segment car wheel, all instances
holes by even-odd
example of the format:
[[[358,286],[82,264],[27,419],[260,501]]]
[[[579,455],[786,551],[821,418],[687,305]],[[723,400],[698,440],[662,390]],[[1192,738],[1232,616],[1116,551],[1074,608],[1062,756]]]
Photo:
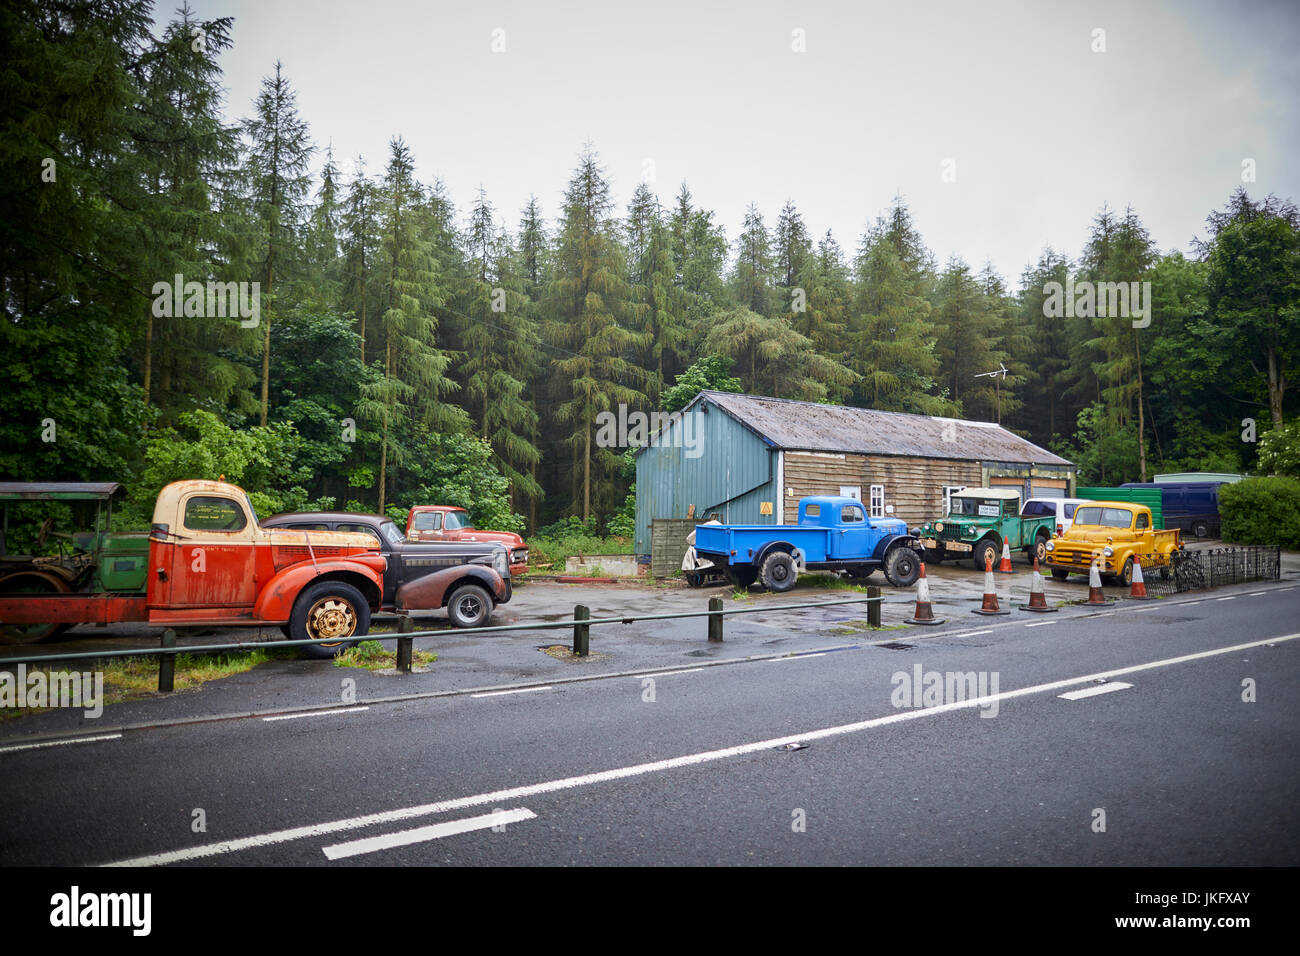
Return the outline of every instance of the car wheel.
[[[0,578],[0,594],[44,594],[69,593],[71,589],[63,578],[53,573],[38,571],[22,571]],[[70,628],[72,624],[48,623],[0,626],[0,644],[29,644],[47,640]]]
[[[1035,544],[1031,552],[1031,561],[1036,559],[1041,567],[1045,563],[1047,554],[1046,547],[1048,539],[1046,536],[1039,536],[1036,540]]]
[[[1209,528],[1207,523],[1203,521],[1198,521],[1194,523],[1192,530],[1193,535],[1199,538],[1205,538],[1209,536]]]
[[[1130,556],[1125,562],[1120,573],[1117,578],[1117,583],[1125,587],[1131,587],[1133,575],[1133,560]]]
[[[889,583],[896,587],[907,587],[915,583],[920,573],[920,558],[912,548],[905,546],[900,546],[894,548],[887,553],[884,564],[884,574]]]
[[[449,619],[455,627],[470,628],[485,625],[491,617],[493,606],[491,598],[487,591],[479,585],[467,584],[456,589],[449,598],[447,606]]]
[[[799,575],[793,558],[789,553],[779,551],[769,554],[762,564],[761,579],[763,584],[769,591],[778,592],[784,592],[793,588]]]
[[[1051,571],[1051,576],[1056,580],[1064,580],[1068,577],[1069,571],[1064,569],[1057,569],[1053,568]]]
[[[1000,548],[990,540],[985,539],[974,547],[972,558],[976,570],[985,570],[990,560],[995,568],[999,560]]]
[[[330,659],[359,642],[348,638],[358,638],[368,633],[370,621],[370,607],[361,592],[352,585],[338,581],[324,581],[305,588],[295,603],[289,624],[290,640],[300,640],[332,638],[328,643],[301,646],[306,657],[319,659]]]

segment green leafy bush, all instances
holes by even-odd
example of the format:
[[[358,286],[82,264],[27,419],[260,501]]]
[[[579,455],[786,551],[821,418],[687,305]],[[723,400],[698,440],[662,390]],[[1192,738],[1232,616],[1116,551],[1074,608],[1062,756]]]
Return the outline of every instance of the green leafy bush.
[[[1223,538],[1230,542],[1244,544],[1274,544],[1290,549],[1300,549],[1300,480],[1288,477],[1249,478],[1240,482],[1220,486],[1219,495]]]

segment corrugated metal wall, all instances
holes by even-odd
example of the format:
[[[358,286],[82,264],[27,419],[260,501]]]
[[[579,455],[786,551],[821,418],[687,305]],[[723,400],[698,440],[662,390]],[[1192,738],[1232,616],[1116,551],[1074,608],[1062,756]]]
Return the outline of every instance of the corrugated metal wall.
[[[777,453],[760,438],[714,406],[706,413],[699,410],[707,401],[692,411],[693,421],[681,420],[667,427],[637,459],[635,551],[639,555],[651,554],[650,523],[655,518],[685,518],[692,503],[699,521],[707,520],[709,513],[716,510],[725,523],[775,524],[775,515],[759,515],[760,501],[777,502],[775,485]]]
[[[1142,489],[1111,487],[1089,486],[1077,488],[1077,497],[1092,500],[1109,500],[1143,504],[1151,509],[1153,518],[1153,528],[1164,530],[1163,505],[1163,492],[1159,489]]]

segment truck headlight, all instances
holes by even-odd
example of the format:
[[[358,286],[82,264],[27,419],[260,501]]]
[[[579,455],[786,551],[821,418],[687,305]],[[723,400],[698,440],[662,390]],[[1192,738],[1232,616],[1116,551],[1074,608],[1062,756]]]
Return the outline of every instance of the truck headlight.
[[[1054,550],[1054,543],[1049,540],[1045,546],[1046,551],[1050,552]]]
[[[1111,547],[1105,547],[1102,552],[1103,556],[1109,558],[1113,556],[1114,552]]]
[[[934,525],[934,531],[940,533],[944,530],[944,526],[943,522],[936,522]]]

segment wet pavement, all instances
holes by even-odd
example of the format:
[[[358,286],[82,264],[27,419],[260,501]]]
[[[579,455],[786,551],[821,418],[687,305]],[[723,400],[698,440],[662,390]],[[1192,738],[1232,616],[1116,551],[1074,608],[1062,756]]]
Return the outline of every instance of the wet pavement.
[[[565,681],[647,669],[692,667],[712,662],[822,650],[828,647],[931,636],[1029,618],[1029,613],[1016,609],[1013,617],[986,618],[971,614],[983,597],[984,575],[965,562],[926,568],[935,616],[947,621],[942,627],[921,629],[903,624],[915,612],[916,588],[882,587],[882,631],[868,627],[866,603],[787,609],[777,607],[866,597],[863,592],[805,586],[777,595],[754,589],[740,596],[730,586],[694,589],[679,584],[566,584],[538,581],[520,583],[511,602],[496,609],[493,626],[570,621],[576,604],[588,606],[592,619],[619,618],[617,622],[590,627],[590,658],[569,655],[573,627],[488,632],[449,628],[444,615],[416,622],[437,632],[415,639],[416,648],[438,654],[438,660],[423,673],[399,674],[336,667],[332,661],[297,659],[273,660],[247,672],[205,684],[197,690],[108,705],[101,719],[86,719],[76,710],[52,711],[0,722],[0,740],[73,731],[98,732],[145,723],[358,703],[411,694],[453,693],[542,681]],[[74,628],[51,643],[0,647],[0,667],[4,658],[158,646],[160,630],[137,624]],[[211,628],[178,632],[178,645],[281,640],[279,628]],[[1063,583],[1044,575],[1045,603],[1062,609],[1061,617],[1093,610],[1076,606],[1087,598],[1087,578],[1073,575]],[[1028,602],[1032,574],[1022,555],[1013,558],[1014,573],[993,575],[1000,605],[1004,610]],[[644,615],[706,612],[710,597],[722,597],[725,609],[772,609],[725,616],[725,642],[708,643],[706,617],[645,621]],[[1300,581],[1300,554],[1283,554],[1282,583]],[[81,661],[58,665],[67,669],[92,670],[93,662]],[[1234,593],[1264,586],[1251,584],[1221,589],[1216,594]],[[1107,586],[1107,597],[1122,598],[1127,589]],[[380,618],[375,628],[393,627],[394,621]],[[339,689],[354,680],[351,699]]]

